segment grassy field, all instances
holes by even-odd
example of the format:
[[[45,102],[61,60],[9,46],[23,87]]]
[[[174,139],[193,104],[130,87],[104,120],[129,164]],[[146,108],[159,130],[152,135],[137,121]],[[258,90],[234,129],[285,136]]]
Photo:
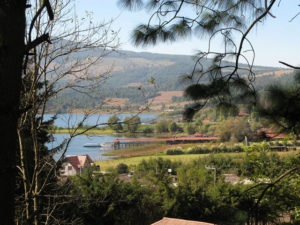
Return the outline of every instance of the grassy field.
[[[134,166],[139,164],[143,160],[155,159],[159,157],[173,161],[179,161],[185,164],[197,159],[207,157],[212,154],[194,154],[172,155],[166,155],[163,150],[171,147],[167,145],[165,146],[157,146],[154,148],[149,146],[149,150],[150,148],[154,149],[151,151],[146,149],[142,152],[146,155],[136,156],[133,157],[129,155],[131,154],[135,155],[132,150],[128,150],[124,151],[126,153],[119,153],[113,154],[122,157],[114,160],[102,161],[97,161],[95,165],[100,165],[101,170],[104,171],[108,170],[111,168],[116,168],[117,164],[124,163],[131,167],[131,169],[134,169]],[[236,157],[244,157],[246,153],[242,152],[240,153],[222,153],[214,154],[214,156],[225,157],[225,156]],[[285,157],[294,156],[300,153],[299,148],[297,151],[279,152],[275,152],[281,157]],[[118,150],[114,151],[117,152]],[[268,153],[271,154],[272,152]],[[126,157],[123,156],[126,155]],[[186,147],[189,145],[185,146]]]
[[[200,158],[207,157],[210,155],[208,154],[194,154],[174,155],[167,155],[157,154],[157,156],[155,155],[134,157],[126,158],[119,158],[114,160],[100,161],[94,162],[97,164],[95,165],[100,165],[101,171],[105,171],[109,169],[110,168],[115,168],[118,164],[122,163],[126,164],[132,168],[136,165],[137,165],[143,160],[155,159],[155,158],[159,157],[164,159],[168,159],[172,161],[179,161],[183,163],[184,164],[186,164],[192,161]],[[238,155],[242,156],[246,153],[221,153],[215,155],[222,156],[236,156]]]
[[[143,156],[127,158],[121,158],[113,160],[103,161],[98,161],[97,160],[96,165],[100,165],[101,171],[105,171],[110,168],[115,168],[118,164],[123,163],[124,163],[131,167],[138,164],[143,160],[155,159],[156,157],[155,155],[150,155],[152,156]],[[158,155],[157,157],[160,157],[164,159],[169,159],[173,161],[180,161],[184,163],[187,163],[193,160],[203,157],[208,156],[205,154],[199,155],[194,155],[188,154],[190,155]]]

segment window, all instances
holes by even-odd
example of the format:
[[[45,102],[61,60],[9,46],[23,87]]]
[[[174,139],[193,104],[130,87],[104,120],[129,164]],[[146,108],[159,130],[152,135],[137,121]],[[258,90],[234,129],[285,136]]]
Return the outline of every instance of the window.
[[[68,170],[72,170],[72,166],[68,166]]]

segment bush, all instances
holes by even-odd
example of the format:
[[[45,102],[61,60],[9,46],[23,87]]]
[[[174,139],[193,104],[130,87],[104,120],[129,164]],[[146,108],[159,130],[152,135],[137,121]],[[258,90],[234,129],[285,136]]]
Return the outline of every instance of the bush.
[[[188,151],[188,154],[206,154],[210,152],[211,151],[207,148],[205,147],[201,147],[197,146]]]
[[[138,128],[141,123],[140,117],[138,116],[133,116],[131,117],[125,117],[124,122],[125,126],[126,124],[127,131],[131,132],[129,133],[134,133]]]
[[[162,120],[158,122],[155,124],[155,129],[157,133],[162,133],[167,132],[169,131],[168,126],[169,124],[167,120]]]
[[[196,129],[194,125],[189,123],[185,126],[185,132],[190,135],[195,133],[196,131]]]
[[[174,122],[169,123],[168,129],[170,133],[175,133],[178,129],[178,124],[177,126],[176,122],[172,121]]]
[[[119,174],[128,173],[129,172],[128,167],[126,164],[122,163],[121,163],[117,165],[117,171]]]
[[[144,133],[148,134],[153,133],[154,129],[153,131],[153,128],[149,127],[147,127],[143,129],[143,133]]]
[[[180,149],[176,148],[178,149],[174,148],[176,149],[168,149],[166,153],[166,155],[180,155],[185,153]]]
[[[244,150],[242,147],[237,145],[238,146],[235,146],[231,149],[233,149],[233,152],[243,152]]]
[[[109,117],[108,121],[108,125],[111,129],[115,131],[119,131],[123,129],[122,125],[120,124],[120,120],[118,116],[117,115],[113,115]]]

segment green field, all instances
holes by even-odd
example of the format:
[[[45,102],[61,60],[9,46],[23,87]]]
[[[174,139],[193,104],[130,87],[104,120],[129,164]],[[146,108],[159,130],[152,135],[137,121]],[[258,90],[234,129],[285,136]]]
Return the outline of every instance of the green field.
[[[112,160],[103,161],[99,161],[95,162],[97,164],[95,165],[100,165],[101,171],[105,171],[109,169],[110,168],[115,168],[118,164],[123,163],[127,164],[128,166],[133,167],[138,164],[143,160],[156,159],[154,158],[159,157],[164,159],[168,159],[172,161],[179,161],[185,164],[190,162],[199,158],[207,157],[210,155],[208,154],[185,154],[183,155],[159,155],[143,156],[127,158],[120,158]],[[215,155],[222,156],[232,156],[243,155],[246,153],[221,153]]]

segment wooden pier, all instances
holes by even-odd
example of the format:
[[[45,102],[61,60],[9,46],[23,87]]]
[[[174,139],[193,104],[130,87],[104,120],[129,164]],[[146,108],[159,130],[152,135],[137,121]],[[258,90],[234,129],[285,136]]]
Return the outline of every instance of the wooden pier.
[[[172,138],[120,138],[114,139],[113,143],[114,149],[118,149],[131,147],[144,145],[148,144],[159,143],[164,143],[172,145],[172,144],[189,143],[197,143],[210,142],[217,141],[219,137],[176,137]]]

